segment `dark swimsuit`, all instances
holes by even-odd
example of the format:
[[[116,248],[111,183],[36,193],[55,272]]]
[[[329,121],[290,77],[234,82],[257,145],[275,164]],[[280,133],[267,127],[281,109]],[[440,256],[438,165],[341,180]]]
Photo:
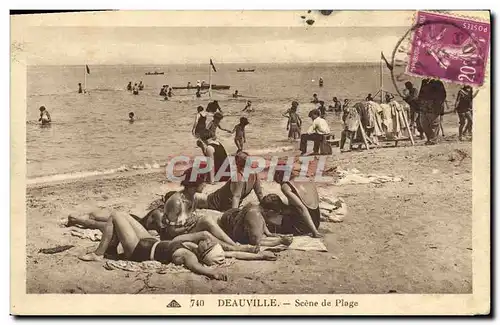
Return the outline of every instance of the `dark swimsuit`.
[[[205,129],[206,131],[206,121],[207,117],[200,114],[199,113],[199,117],[197,123],[195,127],[195,131],[194,132],[196,136],[200,135]]]
[[[214,175],[217,175],[218,172],[227,159],[228,156],[226,151],[224,147],[220,144],[210,143],[211,144],[207,144],[213,148],[214,148]],[[225,182],[231,179],[232,178],[228,175],[226,176],[222,176],[217,180],[220,182]],[[230,166],[228,163],[227,167],[226,172],[230,172]]]
[[[172,262],[172,257],[175,251],[181,248],[186,248],[182,243],[183,242],[161,241],[156,246],[154,254],[154,260],[166,264]],[[138,244],[129,258],[130,261],[140,262],[150,260],[150,256],[153,246],[158,240],[154,238],[144,238],[139,240]]]
[[[222,187],[207,196],[207,201],[208,209],[215,210],[223,212],[228,210],[232,208],[232,201],[233,195],[230,187],[232,182],[227,181]],[[247,189],[248,181],[242,190],[240,201],[240,205],[243,200],[249,195],[251,191],[247,193]]]
[[[296,207],[290,207],[293,212],[287,214],[283,217],[281,227],[281,233],[285,233],[289,234],[300,235],[311,233],[311,231],[305,221],[301,217],[297,217],[297,214],[301,214]],[[320,212],[319,205],[316,209],[312,209],[306,206],[311,216],[314,225],[317,230],[320,223]],[[302,200],[300,196],[295,188],[291,183],[287,182],[291,189],[294,194]]]

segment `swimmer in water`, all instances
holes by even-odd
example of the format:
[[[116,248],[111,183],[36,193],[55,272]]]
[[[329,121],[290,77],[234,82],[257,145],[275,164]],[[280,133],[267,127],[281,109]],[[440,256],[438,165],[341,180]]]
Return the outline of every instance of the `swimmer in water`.
[[[162,96],[166,96],[166,85],[163,85],[160,91],[159,95]]]
[[[173,95],[172,89],[173,90],[171,86],[168,90],[168,94],[167,92],[168,97],[172,97]]]
[[[43,124],[41,125],[46,125],[51,123],[51,118],[49,113],[44,106],[42,106],[39,108],[40,112],[40,116],[39,121]]]
[[[137,83],[135,83],[132,89],[133,93],[133,95],[138,95],[139,93],[138,87]]]
[[[242,96],[240,94],[239,96],[238,90],[235,90],[235,91],[232,96],[233,98],[237,98]]]
[[[246,111],[250,112],[254,112],[252,111],[254,110],[251,105],[252,104],[250,100],[248,100],[246,105],[245,107],[242,111],[242,112]]]
[[[142,81],[141,80],[138,86],[138,89],[141,90],[145,89],[144,88],[144,85]]]
[[[131,112],[128,114],[129,118],[129,122],[132,123],[135,121],[135,116],[134,112]]]
[[[132,82],[129,82],[127,86],[127,91],[132,91]]]
[[[318,95],[317,94],[313,94],[313,98],[311,102],[312,103],[316,104],[319,103]]]
[[[81,83],[78,83],[78,88],[79,86],[78,93],[83,93],[83,91]]]

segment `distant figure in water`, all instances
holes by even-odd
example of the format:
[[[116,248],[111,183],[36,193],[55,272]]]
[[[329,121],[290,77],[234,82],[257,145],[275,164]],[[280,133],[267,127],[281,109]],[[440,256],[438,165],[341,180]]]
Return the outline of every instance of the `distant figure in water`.
[[[197,98],[200,98],[201,96],[200,88],[197,88],[196,95]]]
[[[366,101],[374,101],[374,100],[371,93],[370,92],[366,98]]]
[[[135,116],[134,112],[131,112],[128,114],[129,118],[129,122],[132,123],[135,121]]]
[[[213,100],[215,101],[209,103],[207,106],[206,111],[209,113],[216,113],[218,111],[222,113],[222,111],[217,100]]]
[[[245,107],[242,111],[242,112],[246,111],[251,112],[255,111],[254,110],[251,105],[253,103],[249,100],[248,100],[246,105]]]
[[[191,82],[189,82],[188,81],[187,86],[188,89],[192,87]]]
[[[132,91],[132,82],[129,82],[127,86],[127,91]]]
[[[167,96],[170,97],[174,96],[173,95],[172,88],[171,86],[168,90]]]
[[[326,107],[324,105],[324,101],[319,101],[319,105],[321,105],[317,108],[320,112],[320,117],[323,118],[326,116]]]
[[[195,120],[193,124],[192,133],[195,137],[199,138],[202,132],[206,130],[206,125],[207,115],[204,111],[204,110],[203,106],[198,106],[197,109],[197,114]]]
[[[161,96],[165,96],[167,95],[166,92],[166,85],[163,85],[160,91],[159,95]]]
[[[40,121],[42,125],[46,125],[51,123],[51,118],[49,113],[44,106],[42,106],[39,108],[40,112],[40,116],[39,121]]]
[[[78,93],[83,93],[83,91],[81,83],[78,83],[78,88],[79,86]]]
[[[345,112],[346,108],[348,108],[350,104],[350,100],[349,99],[345,99],[343,105],[342,109],[343,109]]]
[[[246,143],[245,128],[249,123],[248,119],[245,117],[241,117],[240,120],[239,124],[236,125],[233,129],[231,133],[235,133],[234,141],[238,149],[237,152],[243,151],[244,143]]]
[[[141,80],[138,86],[138,90],[143,90],[144,89],[144,85],[142,81]]]
[[[137,83],[135,83],[132,89],[133,95],[138,95],[139,93],[139,92],[138,88]]]
[[[235,91],[232,96],[233,98],[237,98],[242,96],[241,95],[240,96],[238,90],[235,90]]]
[[[319,87],[323,87],[323,82],[324,84],[323,79],[321,76],[319,79]]]
[[[339,113],[342,112],[342,105],[338,99],[336,98],[338,97],[333,97],[333,105],[329,105],[329,109],[335,112],[335,113]]]
[[[312,103],[316,104],[319,103],[318,95],[315,93],[314,95],[313,93],[313,98],[311,102]]]

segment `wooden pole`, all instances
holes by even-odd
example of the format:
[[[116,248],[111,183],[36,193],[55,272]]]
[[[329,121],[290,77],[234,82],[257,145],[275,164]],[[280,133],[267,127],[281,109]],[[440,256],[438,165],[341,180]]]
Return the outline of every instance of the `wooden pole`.
[[[87,81],[87,74],[86,67],[88,66],[84,65],[84,93],[88,92],[87,91],[86,83]]]
[[[381,99],[380,103],[384,103],[384,98],[383,81],[383,64],[382,59],[381,57],[379,68],[380,66],[380,93]]]
[[[211,81],[212,77],[212,67],[210,63],[209,66],[209,97],[211,100],[212,96],[212,79]]]
[[[406,128],[409,135],[410,140],[413,146],[415,145],[411,129],[410,129],[408,120],[406,114],[407,113],[403,110],[402,110],[398,113],[401,114],[402,114],[403,120]]]

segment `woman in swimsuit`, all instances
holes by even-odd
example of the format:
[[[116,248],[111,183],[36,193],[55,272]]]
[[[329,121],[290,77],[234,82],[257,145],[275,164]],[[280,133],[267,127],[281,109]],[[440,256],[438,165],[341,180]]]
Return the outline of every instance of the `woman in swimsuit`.
[[[280,233],[297,235],[312,234],[312,237],[318,238],[323,237],[318,231],[320,220],[319,197],[315,183],[311,182],[295,182],[292,175],[289,181],[284,181],[285,171],[276,171],[274,175],[274,181],[281,185],[281,190],[290,204],[285,205],[277,195],[272,199],[267,196],[261,201],[261,205],[267,210],[273,210],[279,213],[272,219],[276,219],[271,223],[277,226],[272,228],[276,233]],[[269,224],[270,216],[267,212],[264,212],[264,216]]]
[[[192,131],[192,133],[195,137],[199,138],[202,132],[206,130],[206,125],[207,115],[204,111],[204,110],[203,106],[198,106],[197,109],[197,113],[193,126]]]
[[[42,106],[39,108],[40,112],[40,116],[39,121],[41,121],[42,125],[46,125],[51,123],[51,119],[50,115],[46,109],[45,106]]]
[[[215,178],[221,168],[225,167],[224,171],[229,174],[230,170],[230,167],[227,153],[224,147],[220,142],[216,140],[211,137],[211,133],[207,129],[200,131],[199,138],[197,144],[203,152],[204,156],[208,157],[213,164],[213,168],[211,168],[209,175],[209,180],[211,184],[215,183],[216,179]],[[224,175],[217,178],[217,181],[224,182],[230,179],[230,175]]]
[[[207,231],[211,233],[223,247],[226,250],[237,251],[254,252],[258,252],[258,247],[247,245],[238,245],[224,232],[213,218],[209,216],[200,216],[195,213],[196,209],[200,208],[200,200],[203,201],[203,197],[202,192],[207,175],[202,173],[192,168],[190,168],[184,172],[185,179],[180,184],[185,187],[180,191],[172,195],[164,204],[164,211],[162,219],[162,229],[166,229],[161,232],[162,239],[172,239],[180,235],[203,231]]]
[[[253,191],[260,202],[263,196],[259,178],[257,174],[254,173],[247,176],[243,173],[248,156],[247,152],[240,152],[235,155],[236,176],[234,180],[232,179],[228,180],[225,184],[214,192],[208,195],[200,194],[198,198],[198,207],[204,209],[209,209],[223,212],[232,208],[234,209],[239,208],[242,201]]]
[[[105,229],[101,242],[95,251],[80,257],[83,261],[101,261],[105,252],[111,247],[115,247],[121,242],[126,260],[139,262],[151,260],[155,260],[167,264],[171,262],[177,265],[183,265],[191,271],[214,279],[227,281],[227,276],[205,266],[198,261],[200,260],[207,265],[222,264],[225,257],[231,257],[248,260],[276,260],[276,256],[269,252],[252,253],[238,252],[225,252],[224,245],[218,245],[215,238],[209,232],[205,231],[181,235],[170,241],[159,240],[149,234],[145,228],[129,215],[125,213],[112,212]]]

